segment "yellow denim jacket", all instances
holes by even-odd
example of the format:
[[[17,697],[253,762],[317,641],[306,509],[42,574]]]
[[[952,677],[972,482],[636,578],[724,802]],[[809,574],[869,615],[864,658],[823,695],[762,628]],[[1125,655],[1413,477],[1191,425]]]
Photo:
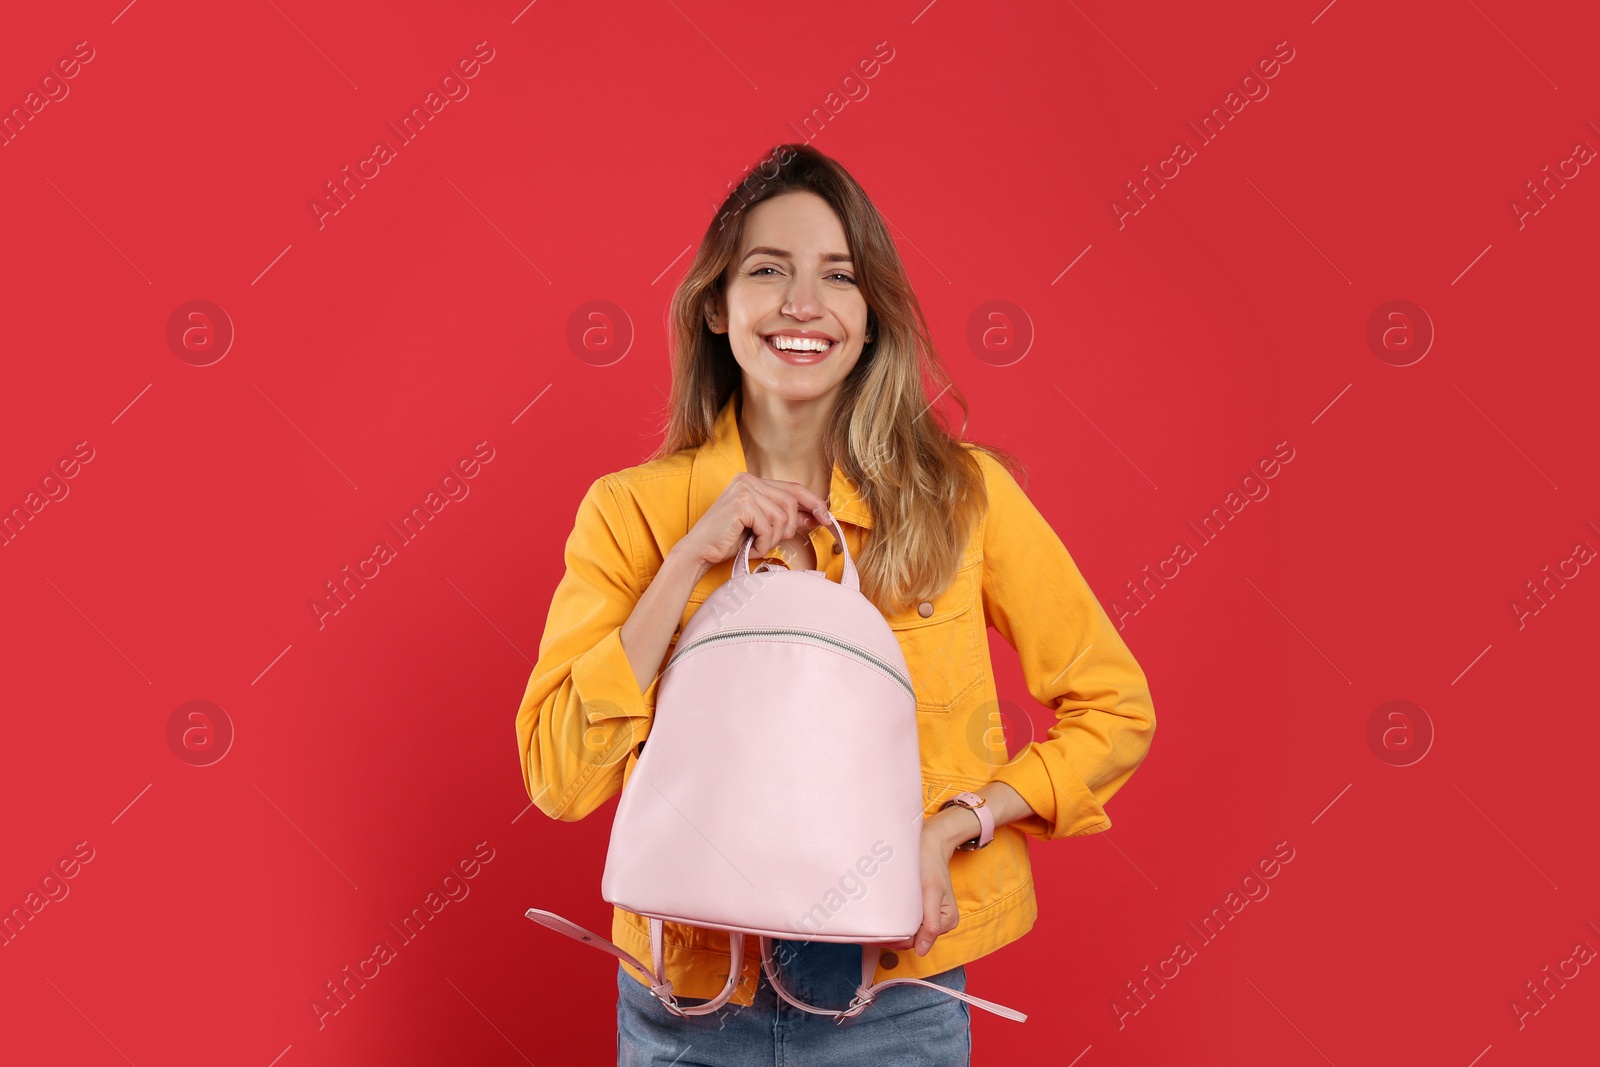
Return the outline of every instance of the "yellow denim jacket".
[[[949,866],[959,913],[957,928],[938,937],[928,955],[884,951],[874,978],[926,977],[989,954],[1029,931],[1038,915],[1026,838],[1046,840],[1102,832],[1113,825],[1102,807],[1142,763],[1156,725],[1147,679],[1057,535],[1004,466],[978,451],[990,504],[953,581],[934,600],[885,617],[900,642],[915,688],[927,816],[953,794],[1003,780],[1037,813],[999,827],[985,849],[955,852]],[[737,389],[718,415],[713,438],[697,449],[625,469],[595,480],[581,501],[565,550],[565,573],[554,592],[538,656],[517,716],[516,730],[526,787],[535,805],[552,819],[581,820],[624,788],[650,730],[660,674],[641,692],[620,639],[620,629],[672,546],[684,536],[746,464],[735,420]],[[996,729],[1001,721],[986,629],[991,626],[1016,650],[1030,695],[1055,713],[1054,725],[1010,759]],[[666,922],[664,966],[677,996],[712,998],[725,986],[729,961],[727,932]],[[835,465],[828,504],[857,559],[873,520],[851,483]],[[611,941],[641,961],[650,961],[647,919],[614,907]],[[751,1005],[760,963],[759,940],[748,937],[740,982],[728,1003]],[[837,583],[844,567],[830,528],[818,527],[810,535],[819,565]],[[731,572],[731,561],[710,568],[689,597],[677,632]],[[633,979],[646,983],[643,973],[620,962]]]

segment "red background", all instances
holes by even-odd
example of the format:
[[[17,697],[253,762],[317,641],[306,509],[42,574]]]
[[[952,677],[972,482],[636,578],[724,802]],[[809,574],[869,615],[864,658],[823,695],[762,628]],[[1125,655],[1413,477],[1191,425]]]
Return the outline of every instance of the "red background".
[[[1160,727],[1148,760],[1110,805],[1114,831],[1034,848],[1041,918],[1026,938],[968,967],[971,991],[1030,1013],[1024,1025],[973,1012],[977,1064],[1553,1064],[1594,1058],[1600,978],[1587,966],[1520,1024],[1511,1001],[1583,943],[1600,949],[1592,687],[1599,579],[1586,566],[1520,626],[1511,603],[1543,570],[1600,541],[1593,435],[1595,245],[1600,179],[1588,165],[1521,223],[1510,203],[1582,142],[1600,147],[1592,12],[1512,3],[1132,5],[573,3],[110,3],[8,10],[0,44],[0,100],[9,111],[81,40],[95,55],[0,153],[6,225],[0,503],[14,508],[82,441],[94,455],[0,552],[5,632],[2,905],[16,907],[83,841],[94,855],[0,952],[5,1060],[89,1064],[604,1064],[614,1060],[615,964],[522,918],[535,905],[609,931],[599,887],[612,805],[573,825],[527,810],[512,731],[579,496],[597,475],[639,462],[655,442],[667,388],[664,305],[728,185],[886,41],[894,56],[810,140],[849,167],[891,222],[945,358],[974,408],[968,436],[1013,448],[1032,464],[1028,488],[1109,610],[1183,538],[1199,551],[1122,631],[1150,679]],[[320,629],[308,603],[484,440],[495,456],[425,532]],[[495,51],[468,88],[321,228],[307,203],[483,40]],[[432,924],[320,1029],[309,1003],[483,843],[493,856]],[[216,303],[237,333],[222,360],[196,367],[168,347],[168,319],[196,298]],[[1421,307],[1438,335],[1421,361],[1396,367],[1366,340],[1374,310],[1397,298]],[[219,705],[235,735],[222,760],[195,767],[168,740],[168,720],[191,699]],[[1269,489],[1203,548],[1189,530],[1282,441],[1295,451]],[[1189,930],[1283,841],[1295,856],[1213,944]],[[624,309],[634,338],[622,359],[568,345],[573,311],[602,298]],[[1211,144],[1189,130],[1282,41],[1294,55]],[[1121,226],[1109,204],[1182,137],[1198,155]],[[1198,955],[1119,1027],[1114,1000],[1183,938]],[[994,299],[1022,309],[999,343],[1032,336],[1025,357],[967,344],[973,312]],[[1391,699],[1417,704],[1408,733],[1369,743],[1368,722]],[[1009,649],[991,632],[1003,697],[1031,704]],[[1435,736],[1420,762],[1396,766],[1425,722]]]

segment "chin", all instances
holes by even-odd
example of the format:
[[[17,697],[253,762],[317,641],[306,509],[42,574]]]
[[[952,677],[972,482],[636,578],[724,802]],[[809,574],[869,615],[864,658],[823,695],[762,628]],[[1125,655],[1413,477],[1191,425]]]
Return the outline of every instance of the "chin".
[[[784,364],[774,368],[763,361],[756,370],[747,363],[739,363],[744,381],[757,383],[762,390],[792,401],[806,401],[825,395],[836,388],[854,367],[854,359],[847,363],[828,361],[812,365],[792,365]]]

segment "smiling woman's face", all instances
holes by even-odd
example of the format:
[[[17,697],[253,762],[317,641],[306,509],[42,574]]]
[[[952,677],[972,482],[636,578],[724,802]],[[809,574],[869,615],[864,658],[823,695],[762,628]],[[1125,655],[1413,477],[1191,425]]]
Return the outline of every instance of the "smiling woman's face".
[[[811,192],[791,192],[763,201],[748,212],[737,260],[728,268],[713,331],[728,333],[731,348],[747,384],[794,401],[814,399],[835,389],[856,364],[866,340],[867,306],[857,284],[857,275],[841,223],[827,202]]]

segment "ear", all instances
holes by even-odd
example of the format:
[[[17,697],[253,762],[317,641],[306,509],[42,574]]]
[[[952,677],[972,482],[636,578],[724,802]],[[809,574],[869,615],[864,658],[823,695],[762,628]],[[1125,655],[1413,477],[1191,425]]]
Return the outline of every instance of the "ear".
[[[713,293],[707,295],[705,302],[704,316],[709,329],[714,333],[728,333],[727,318],[722,293]]]

